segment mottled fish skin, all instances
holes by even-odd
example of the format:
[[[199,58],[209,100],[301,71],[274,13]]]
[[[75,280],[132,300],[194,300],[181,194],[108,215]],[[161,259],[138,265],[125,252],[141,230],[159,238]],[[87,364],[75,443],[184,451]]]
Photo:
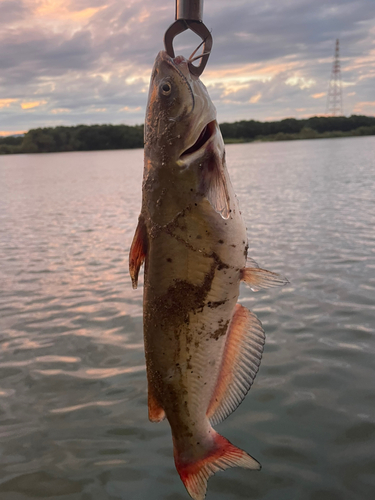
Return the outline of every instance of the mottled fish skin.
[[[190,74],[186,58],[179,56],[173,59],[161,51],[156,59],[151,79],[145,127],[145,157],[142,210],[130,254],[130,272],[135,287],[140,266],[145,262],[144,291],[144,334],[149,396],[149,416],[152,421],[159,421],[166,417],[171,425],[176,467],[190,495],[197,500],[204,499],[208,477],[218,470],[237,465],[258,470],[258,462],[214,431],[211,425],[225,418],[238,406],[249,389],[258,369],[264,344],[264,331],[255,316],[237,303],[240,281],[245,280],[251,287],[253,276],[258,278],[258,288],[262,288],[263,270],[253,267],[253,273],[246,268],[247,248],[246,231],[226,168],[224,146],[216,118],[216,111],[202,82]],[[268,273],[268,286],[285,285],[286,280],[273,274]]]

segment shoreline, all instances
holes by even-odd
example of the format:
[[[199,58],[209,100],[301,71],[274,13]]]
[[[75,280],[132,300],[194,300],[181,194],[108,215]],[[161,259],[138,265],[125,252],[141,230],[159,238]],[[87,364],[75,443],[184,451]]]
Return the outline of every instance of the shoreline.
[[[362,137],[375,135],[375,131],[370,131],[366,133],[366,131],[360,131],[363,133],[355,133],[357,129],[351,132],[340,132],[342,131],[333,132],[306,134],[298,133],[300,134],[289,134],[279,133],[274,135],[266,136],[258,136],[253,139],[236,138],[224,138],[224,144],[240,144],[249,143],[272,142],[290,141],[299,140],[327,139],[334,138],[359,137]]]
[[[92,151],[134,149],[143,148],[144,142],[144,125],[113,125],[109,124],[85,125],[81,124],[74,126],[62,126],[31,129],[24,136],[8,136],[0,138],[0,154],[24,154],[81,151]],[[270,142],[332,138],[370,136],[375,134],[375,116],[353,115],[349,117],[327,117],[317,116],[304,119],[287,118],[279,121],[269,122],[261,122],[253,120],[247,120],[231,123],[221,123],[220,128],[225,144],[231,144],[257,142]]]

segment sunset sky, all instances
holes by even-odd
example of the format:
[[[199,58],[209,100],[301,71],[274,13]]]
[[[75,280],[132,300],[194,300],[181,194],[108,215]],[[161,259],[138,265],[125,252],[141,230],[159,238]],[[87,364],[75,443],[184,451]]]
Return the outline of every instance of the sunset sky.
[[[99,123],[132,124],[143,123],[150,74],[155,56],[163,47],[163,36],[166,29],[174,20],[175,0],[0,0],[0,135],[22,132],[34,127]],[[324,114],[336,37],[340,39],[341,64],[345,115],[360,114],[375,115],[375,0],[204,0],[204,22],[212,32],[214,42],[213,51],[202,78],[217,108],[219,122],[246,119],[268,120]],[[188,57],[199,38],[192,34],[179,36],[176,40],[177,52]]]

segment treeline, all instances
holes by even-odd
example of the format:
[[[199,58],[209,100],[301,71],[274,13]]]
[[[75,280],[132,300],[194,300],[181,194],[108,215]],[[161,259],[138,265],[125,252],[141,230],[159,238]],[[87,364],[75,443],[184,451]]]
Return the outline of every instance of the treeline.
[[[17,137],[11,136],[0,138],[0,154],[29,153],[105,150],[139,148],[143,148],[143,125],[130,126],[124,125],[79,125],[70,127],[63,126],[32,129],[22,136]],[[251,120],[245,120],[232,123],[224,123],[220,125],[225,142],[244,142],[260,140],[276,140],[309,139],[325,137],[337,137],[361,135],[375,135],[375,117],[356,115],[348,117],[313,117],[306,119],[300,119],[288,118],[280,121],[266,122]]]
[[[300,119],[288,118],[280,121],[266,122],[261,122],[253,120],[245,121],[245,120],[232,123],[224,123],[220,125],[223,136],[228,142],[241,142],[259,140],[274,140],[305,139],[325,137],[336,137],[362,135],[375,135],[375,117],[359,115],[353,115],[349,117],[340,116],[336,117],[322,117],[316,116],[306,119]]]
[[[68,127],[62,126],[54,127],[31,129],[23,137],[13,137],[11,136],[0,138],[0,154],[23,153],[34,153],[55,152],[78,151],[107,150],[139,148],[143,148],[143,125],[130,126],[124,125],[94,125],[90,126],[82,125]]]

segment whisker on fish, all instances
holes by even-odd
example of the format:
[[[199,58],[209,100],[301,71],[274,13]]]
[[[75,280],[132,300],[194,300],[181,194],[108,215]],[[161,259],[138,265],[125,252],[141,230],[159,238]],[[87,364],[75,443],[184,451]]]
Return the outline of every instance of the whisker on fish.
[[[192,57],[191,55],[189,59],[188,62],[191,63],[199,59],[206,55],[208,55],[211,53],[209,52],[205,52],[193,58],[190,58]]]
[[[204,39],[193,52],[189,58],[189,62],[191,60],[202,45],[205,43],[206,39]]]

